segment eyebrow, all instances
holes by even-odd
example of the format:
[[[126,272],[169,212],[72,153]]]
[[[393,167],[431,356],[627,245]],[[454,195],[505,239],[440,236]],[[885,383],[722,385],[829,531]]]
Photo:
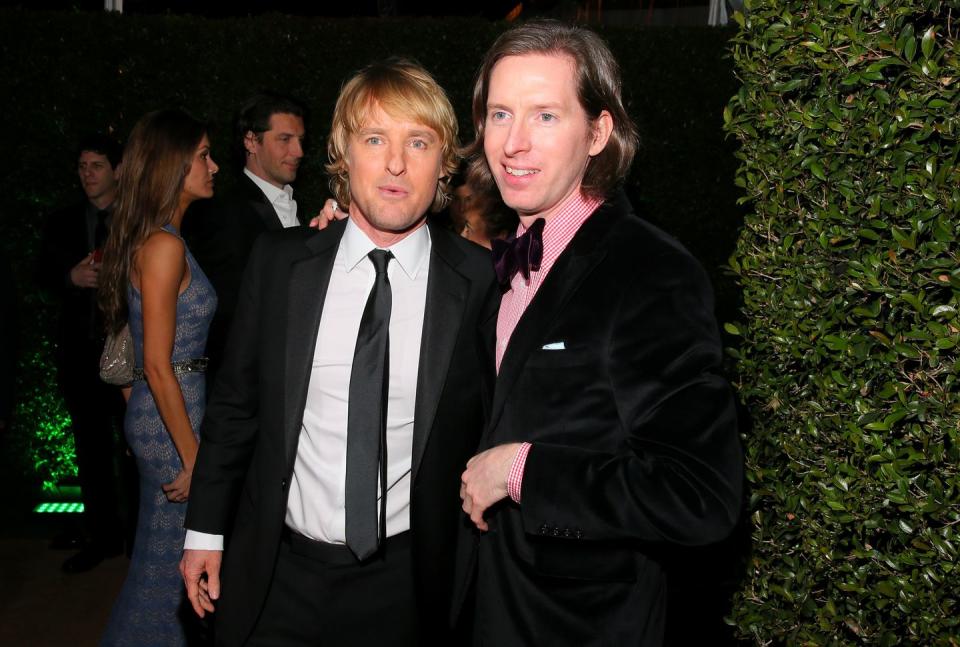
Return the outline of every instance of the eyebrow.
[[[533,110],[562,110],[564,107],[561,102],[545,102],[543,103],[539,103],[532,106]],[[487,110],[500,109],[509,111],[513,108],[504,104],[498,103],[487,103]]]
[[[438,135],[434,133],[431,129],[415,129],[408,131],[405,135],[406,138],[413,137],[418,137],[433,140],[438,139]],[[386,134],[387,128],[371,127],[365,127],[360,129],[356,132],[358,136],[375,135],[382,135]]]
[[[437,138],[437,136],[432,130],[426,129],[417,129],[411,130],[408,134],[408,136],[413,137],[418,137],[433,140]]]

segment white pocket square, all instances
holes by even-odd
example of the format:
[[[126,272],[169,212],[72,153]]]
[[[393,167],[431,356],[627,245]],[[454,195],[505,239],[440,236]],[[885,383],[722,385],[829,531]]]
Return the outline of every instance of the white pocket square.
[[[565,344],[562,340],[558,342],[554,342],[546,344],[541,348],[544,350],[565,350]]]

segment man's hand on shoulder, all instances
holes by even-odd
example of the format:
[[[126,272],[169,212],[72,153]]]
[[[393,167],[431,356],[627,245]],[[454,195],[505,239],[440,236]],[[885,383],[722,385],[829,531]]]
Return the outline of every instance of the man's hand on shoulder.
[[[309,222],[309,227],[314,228],[319,230],[324,229],[330,224],[335,221],[345,219],[349,213],[340,208],[336,200],[329,199],[325,202],[322,211]]]
[[[494,447],[476,455],[468,461],[467,466],[461,477],[460,496],[462,500],[462,509],[469,515],[472,522],[483,532],[489,529],[483,515],[487,509],[502,499],[508,496],[507,479],[514,460],[521,445],[519,442]]]
[[[220,585],[219,576],[222,557],[222,551],[216,550],[207,550],[185,549],[180,564],[180,571],[184,581],[189,599],[195,611],[200,618],[204,617],[206,612],[214,612],[214,602],[220,597]]]

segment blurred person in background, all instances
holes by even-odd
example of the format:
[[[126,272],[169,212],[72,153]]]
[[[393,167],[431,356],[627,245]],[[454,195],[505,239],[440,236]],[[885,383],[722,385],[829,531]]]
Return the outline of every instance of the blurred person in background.
[[[495,185],[485,187],[468,174],[460,174],[461,184],[455,187],[449,209],[452,225],[455,231],[465,238],[490,249],[494,239],[505,239],[516,231],[519,220],[516,212],[504,204]]]
[[[212,387],[222,360],[223,353],[239,294],[241,277],[255,240],[264,232],[302,226],[306,219],[302,208],[294,198],[293,186],[304,154],[305,126],[305,108],[294,99],[271,92],[262,92],[248,98],[240,109],[234,125],[234,143],[240,170],[233,190],[212,200],[201,200],[192,205],[184,217],[183,235],[195,257],[209,278],[218,296],[218,307],[210,328],[207,353],[210,360],[207,372],[208,383]]]
[[[96,304],[102,252],[112,220],[115,205],[121,159],[121,146],[104,135],[92,134],[81,139],[77,152],[77,171],[85,199],[51,214],[45,223],[36,275],[39,285],[56,300],[59,310],[55,357],[58,381],[72,423],[78,475],[84,507],[83,520],[88,539],[74,527],[69,527],[52,541],[52,548],[81,548],[80,552],[65,560],[62,569],[70,574],[91,570],[105,558],[119,555],[132,536],[132,518],[125,529],[119,504],[129,492],[123,492],[115,464],[124,460],[119,433],[124,407],[120,390],[99,380],[99,361],[105,338]],[[131,474],[125,481],[135,489],[136,477]],[[125,474],[132,470],[120,469]]]

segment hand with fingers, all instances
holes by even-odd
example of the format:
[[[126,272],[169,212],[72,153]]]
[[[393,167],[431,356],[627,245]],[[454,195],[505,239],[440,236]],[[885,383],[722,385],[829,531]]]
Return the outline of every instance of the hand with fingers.
[[[207,550],[185,549],[181,560],[179,569],[185,584],[189,601],[199,617],[203,618],[207,612],[215,612],[214,602],[220,598],[220,583],[219,576],[222,557],[222,551],[216,550]]]
[[[507,481],[510,469],[521,445],[517,442],[494,447],[474,456],[468,461],[467,466],[461,477],[460,497],[462,501],[462,508],[479,530],[486,532],[489,528],[483,517],[486,510],[502,499],[508,496]]]
[[[192,470],[185,467],[180,472],[174,480],[161,486],[168,500],[175,503],[183,503],[187,501],[189,496],[189,492],[192,476]]]
[[[320,213],[311,220],[309,224],[309,228],[314,228],[319,230],[324,229],[331,223],[335,221],[344,219],[348,216],[348,212],[342,209],[336,200],[332,199],[328,199],[324,204],[324,206]]]
[[[101,263],[95,261],[93,251],[86,256],[70,270],[69,277],[71,283],[77,287],[84,288],[97,288],[98,284],[98,277],[101,266]]]

